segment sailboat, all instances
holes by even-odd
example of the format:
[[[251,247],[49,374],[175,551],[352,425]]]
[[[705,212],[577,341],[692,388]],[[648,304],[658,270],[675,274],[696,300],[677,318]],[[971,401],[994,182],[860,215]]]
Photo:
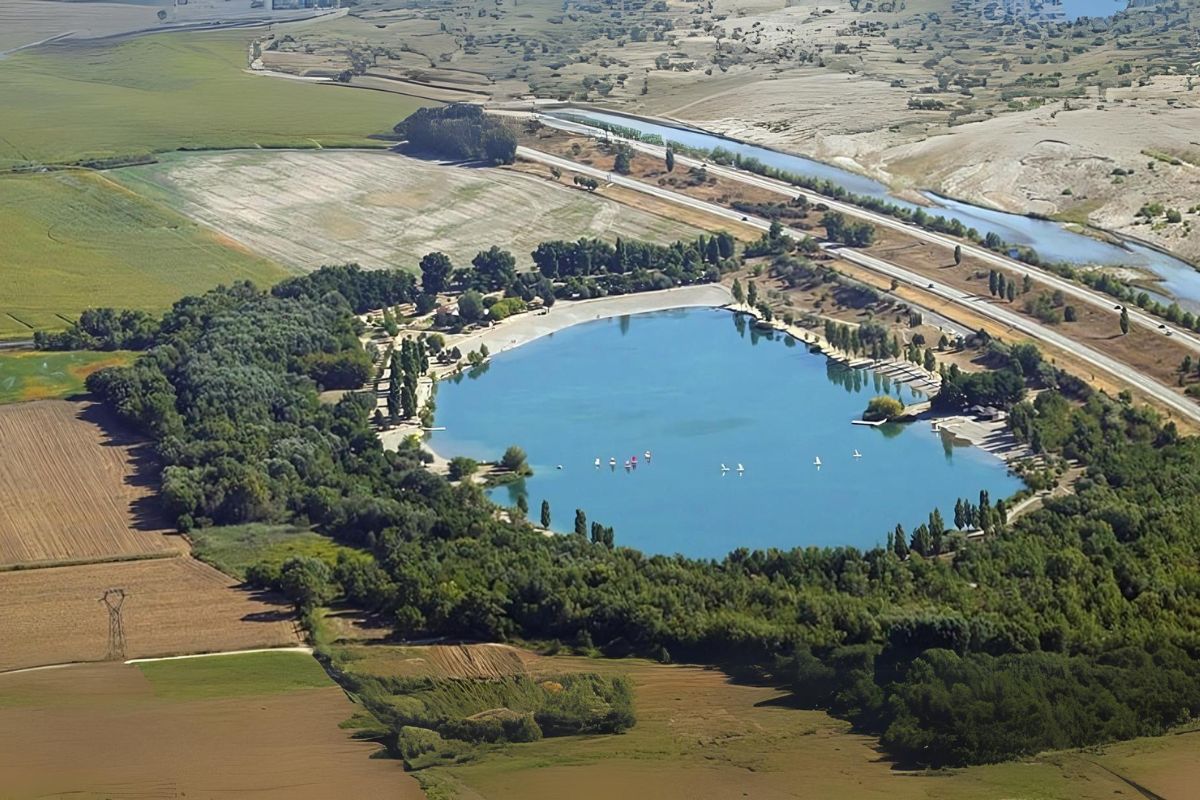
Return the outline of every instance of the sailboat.
[[[601,465],[601,459],[597,456],[594,463],[596,468],[599,468]]]
[[[739,462],[737,465],[737,471],[739,474],[744,472],[745,470],[743,464]]]
[[[644,454],[644,458],[646,462],[650,462],[651,460],[651,452],[650,450],[646,450]]]
[[[617,465],[617,461],[614,457],[610,457],[609,462],[610,467],[614,467]]]
[[[721,472],[724,473],[729,471],[729,467],[722,463],[720,466]]]
[[[822,465],[821,458],[820,460],[819,456],[814,459],[813,465],[819,469]]]
[[[857,459],[862,458],[862,454],[856,449],[855,449],[852,454],[853,458]]]

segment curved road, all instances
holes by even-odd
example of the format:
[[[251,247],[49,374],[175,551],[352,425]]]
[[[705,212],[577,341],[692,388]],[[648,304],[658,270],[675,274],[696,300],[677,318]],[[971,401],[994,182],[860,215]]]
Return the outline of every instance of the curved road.
[[[864,253],[826,243],[821,246],[842,259],[916,287],[1032,337],[1055,345],[1094,367],[1143,392],[1167,408],[1196,423],[1200,423],[1200,407],[1165,385],[1110,357],[1059,333],[1044,325],[981,298]],[[647,183],[522,146],[517,149],[517,156],[591,177],[653,196],[663,200],[764,230],[771,226],[768,220],[739,212]],[[798,238],[807,236],[806,232],[785,228],[786,232]]]
[[[676,161],[683,166],[704,166],[709,173],[767,190],[792,198],[802,194],[814,201],[825,204],[831,209],[951,250],[960,245],[963,253],[1000,268],[1034,276],[1040,282],[1076,300],[1116,314],[1119,301],[1105,294],[1087,288],[1044,269],[1020,262],[971,243],[924,229],[909,223],[773,179],[730,167],[720,166],[676,153]],[[1155,331],[1168,330],[1187,348],[1200,354],[1200,340],[1184,328],[1172,325],[1133,306],[1127,306],[1131,322]],[[538,115],[537,119],[545,125],[593,137],[605,131],[585,125]],[[623,142],[635,149],[663,159],[667,148],[609,134],[611,139]]]

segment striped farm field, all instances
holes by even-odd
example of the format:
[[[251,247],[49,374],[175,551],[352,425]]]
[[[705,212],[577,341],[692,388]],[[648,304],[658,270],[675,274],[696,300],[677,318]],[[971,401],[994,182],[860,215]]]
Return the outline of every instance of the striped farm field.
[[[237,581],[187,555],[155,559],[0,572],[0,620],[4,620],[4,646],[0,648],[0,671],[59,663],[102,660],[108,655],[109,615],[99,600],[108,588],[122,588],[126,594],[122,610],[126,658],[164,656],[300,644],[291,608],[278,599],[239,589]]]
[[[0,568],[120,558],[170,555],[179,551],[174,539],[166,536],[153,510],[152,488],[142,476],[137,461],[143,455],[138,441],[121,430],[98,405],[60,401],[41,401],[0,407],[0,547]]]

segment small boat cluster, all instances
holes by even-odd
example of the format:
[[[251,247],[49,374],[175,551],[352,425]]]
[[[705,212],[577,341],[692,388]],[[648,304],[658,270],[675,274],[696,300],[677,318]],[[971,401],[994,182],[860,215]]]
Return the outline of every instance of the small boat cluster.
[[[635,454],[624,461],[624,469],[628,472],[637,468],[638,464],[638,456]],[[652,454],[650,450],[646,450],[643,455],[644,463],[649,464],[652,459]],[[608,460],[609,467],[613,470],[618,466],[618,459],[614,456]],[[602,464],[601,458],[597,457],[594,462],[595,468],[599,469]]]

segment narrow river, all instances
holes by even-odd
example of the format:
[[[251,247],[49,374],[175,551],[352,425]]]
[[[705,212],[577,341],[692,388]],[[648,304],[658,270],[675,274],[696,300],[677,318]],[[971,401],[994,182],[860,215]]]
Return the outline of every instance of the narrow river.
[[[1033,247],[1043,259],[1083,265],[1123,265],[1145,269],[1159,278],[1161,291],[1192,310],[1200,310],[1200,272],[1184,261],[1146,246],[1133,243],[1121,246],[1071,231],[1059,223],[980,207],[927,192],[922,192],[930,205],[925,208],[927,213],[957,220],[983,234],[994,233],[1011,244]],[[549,113],[554,117],[585,124],[589,121],[632,129],[692,148],[711,150],[718,147],[741,156],[754,158],[771,167],[798,174],[831,181],[854,193],[884,200],[913,210],[918,206],[894,196],[886,185],[865,176],[808,158],[738,141],[694,128],[679,127],[628,116],[587,109],[571,108]]]

